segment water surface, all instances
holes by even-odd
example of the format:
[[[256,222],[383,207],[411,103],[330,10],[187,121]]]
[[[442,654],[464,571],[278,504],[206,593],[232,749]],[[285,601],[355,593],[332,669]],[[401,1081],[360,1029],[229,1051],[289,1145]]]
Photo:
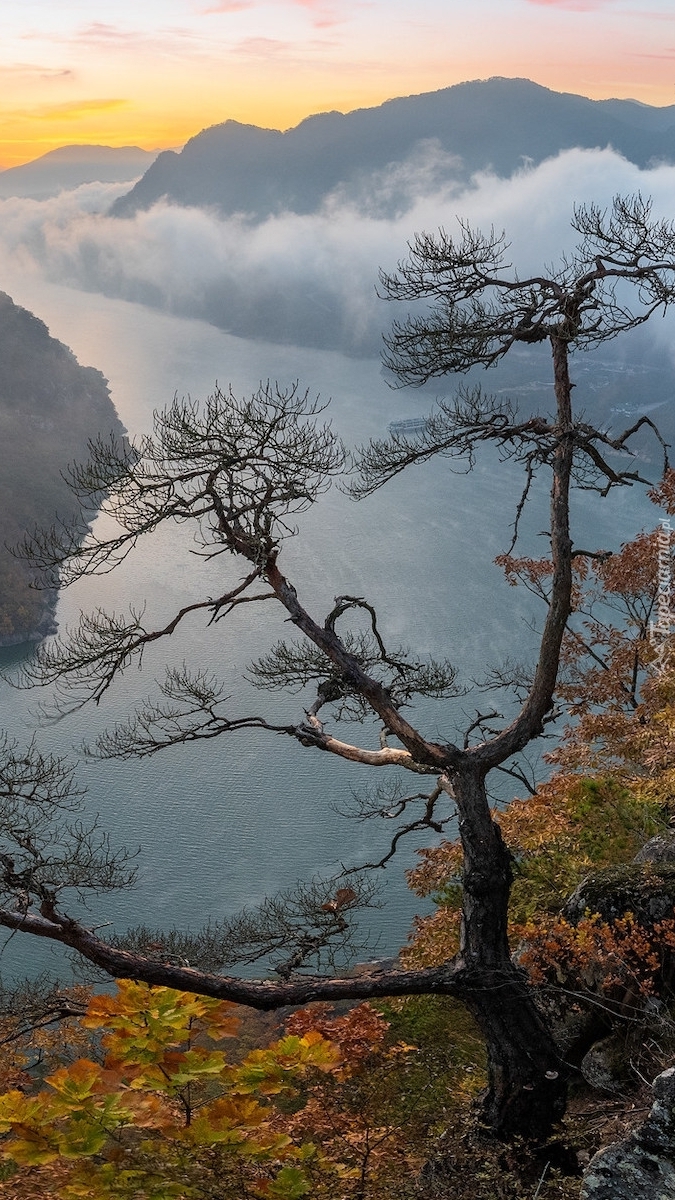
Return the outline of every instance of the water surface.
[[[198,926],[297,881],[381,856],[392,832],[387,824],[348,822],[334,810],[357,788],[372,780],[373,773],[270,735],[243,733],[194,746],[176,748],[139,763],[82,763],[81,772],[89,790],[88,804],[116,840],[141,849],[137,890],[92,902],[92,923]],[[532,655],[536,612],[527,596],[506,586],[492,559],[508,545],[519,481],[512,467],[489,458],[469,477],[452,474],[441,461],[412,472],[357,506],[334,488],[299,522],[300,534],[284,548],[282,564],[311,613],[322,621],[339,593],[364,596],[377,607],[384,636],[427,653],[450,656],[465,679],[477,676],[491,660]],[[113,401],[132,436],[150,431],[153,412],[178,395],[206,396],[218,381],[242,393],[268,378],[295,380],[330,401],[334,426],[349,445],[385,433],[388,423],[425,410],[429,397],[388,389],[377,361],[234,338],[204,323],[165,316],[137,305],[16,277],[0,285],[47,323],[52,333],[71,347],[81,363],[98,367],[109,378]],[[147,654],[109,693],[102,704],[37,732],[42,744],[66,751],[126,714],[148,692],[165,661],[202,665],[227,678],[232,713],[262,713],[289,723],[302,718],[302,697],[265,697],[240,679],[247,663],[289,632],[272,606],[247,607],[209,630],[200,618],[187,623],[176,638]],[[145,607],[146,625],[163,622],[185,603],[219,593],[236,568],[222,556],[209,563],[198,557],[185,528],[165,528],[113,575],[80,582],[60,595],[57,617],[62,627],[76,622],[80,609]],[[598,504],[583,496],[576,508],[577,540],[593,547],[616,545],[655,520],[656,513],[636,488]],[[415,859],[413,840],[385,873],[382,910],[368,916],[376,955],[393,953],[403,943],[419,902],[406,890],[403,871]],[[454,737],[454,721],[475,707],[469,700],[450,706],[425,704],[412,718],[432,737]],[[34,734],[33,697],[0,686],[6,728],[22,739]],[[5,953],[6,970],[26,969],[49,960],[52,953],[15,937]],[[543,492],[528,517],[530,549],[545,549],[535,536],[548,526]],[[350,727],[348,736],[376,745],[376,730]]]

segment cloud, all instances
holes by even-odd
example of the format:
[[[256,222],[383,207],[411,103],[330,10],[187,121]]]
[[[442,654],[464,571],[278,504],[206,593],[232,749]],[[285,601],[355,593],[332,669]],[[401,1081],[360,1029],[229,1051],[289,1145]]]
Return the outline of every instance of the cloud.
[[[214,52],[213,38],[202,35],[193,28],[178,26],[157,27],[150,30],[137,30],[102,21],[92,21],[66,33],[49,32],[50,43],[60,43],[69,47],[76,54],[82,47],[105,54],[116,53],[131,55],[138,51],[144,54],[160,55],[178,60],[189,56],[212,57]],[[45,36],[41,31],[21,34],[24,39],[41,39]]]
[[[0,77],[6,76],[15,81],[19,78],[50,80],[60,80],[66,78],[73,78],[75,73],[71,68],[58,68],[48,67],[37,64],[19,62],[10,64],[0,65]]]
[[[113,45],[128,48],[131,43],[145,41],[145,35],[125,30],[118,26],[97,21],[79,27],[77,30],[60,34],[55,30],[49,32],[49,42],[73,45],[82,44],[100,47]],[[43,30],[34,28],[23,32],[20,37],[25,41],[44,40],[45,34]]]
[[[294,42],[271,38],[261,37],[250,37],[241,40],[233,49],[238,55],[255,60],[270,61],[286,60],[288,62],[300,61],[306,49],[318,50],[324,49],[331,43],[315,39],[311,43],[301,42]]]
[[[130,41],[142,40],[142,36],[135,33],[107,23],[95,21],[88,25],[80,28],[75,36],[77,41],[98,45],[121,45],[126,47]]]
[[[346,19],[344,16],[336,14],[331,10],[325,10],[322,15],[318,15],[313,22],[313,26],[317,29],[325,29],[332,28],[343,23]]]
[[[89,115],[98,112],[106,111],[124,106],[128,101],[123,98],[102,98],[96,99],[75,101],[49,105],[30,110],[29,115],[41,119],[52,120],[71,119]]]
[[[12,273],[31,274],[55,282],[206,319],[237,334],[377,354],[382,330],[392,316],[374,293],[379,269],[393,270],[415,231],[445,227],[452,233],[455,213],[481,228],[505,229],[511,245],[509,256],[523,273],[539,271],[576,243],[570,224],[574,202],[610,203],[616,193],[653,195],[655,216],[670,218],[675,210],[675,166],[659,166],[643,172],[612,151],[572,150],[505,180],[486,173],[476,176],[469,186],[458,184],[451,167],[430,142],[407,162],[362,180],[359,187],[335,192],[320,211],[309,215],[286,213],[255,224],[241,217],[222,219],[210,211],[159,204],[126,220],[104,215],[115,197],[128,190],[128,185],[86,185],[49,201],[9,200],[0,203],[0,264],[4,287],[9,287]],[[673,336],[667,321],[660,336]]]
[[[259,36],[246,38],[237,44],[237,51],[243,55],[261,59],[269,59],[276,58],[287,53],[294,45],[293,43],[276,39]]]
[[[316,14],[314,24],[317,28],[324,27],[328,27],[340,23],[346,19],[344,12],[340,13],[325,5],[324,0],[289,0],[294,6],[306,9]]]
[[[223,14],[242,11],[254,7],[254,0],[222,0],[218,4],[202,10],[202,15]]]
[[[526,0],[527,3],[543,7],[548,7],[577,12],[591,12],[606,8],[608,4],[613,4],[617,0]]]
[[[328,28],[343,22],[347,19],[344,12],[336,10],[326,5],[325,0],[271,0],[281,6],[301,8],[315,14],[312,24],[317,28]],[[202,15],[230,14],[255,7],[256,0],[219,0],[219,2],[202,10]]]
[[[55,104],[50,104],[21,109],[3,110],[0,116],[0,126],[5,127],[11,127],[17,122],[48,121],[71,121],[81,119],[97,113],[108,111],[122,107],[129,102],[123,98],[98,98],[100,99],[76,100]]]
[[[218,2],[206,9],[202,10],[203,14],[229,13],[251,8],[256,4],[260,5],[261,0],[218,0]],[[276,0],[276,3],[288,7],[298,7],[322,13],[325,9],[325,0]]]

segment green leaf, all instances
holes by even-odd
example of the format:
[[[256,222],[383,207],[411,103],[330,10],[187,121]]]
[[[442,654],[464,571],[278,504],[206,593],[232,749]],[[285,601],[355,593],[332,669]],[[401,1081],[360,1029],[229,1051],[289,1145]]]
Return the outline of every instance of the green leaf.
[[[311,1186],[304,1172],[299,1168],[292,1166],[283,1166],[274,1180],[267,1185],[266,1194],[272,1196],[277,1200],[300,1200],[311,1191]]]

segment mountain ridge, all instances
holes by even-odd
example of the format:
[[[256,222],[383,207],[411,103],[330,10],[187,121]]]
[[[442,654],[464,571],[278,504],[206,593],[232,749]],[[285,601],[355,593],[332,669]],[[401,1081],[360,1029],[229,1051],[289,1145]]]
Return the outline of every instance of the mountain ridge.
[[[0,171],[0,199],[12,198],[49,199],[64,190],[70,190],[87,183],[131,183],[145,172],[155,159],[156,152],[146,151],[136,146],[114,147],[92,144],[76,144],[58,147],[26,163]]]
[[[567,149],[611,147],[642,168],[655,161],[675,161],[675,106],[658,110],[631,100],[593,100],[570,93],[559,93],[528,80],[494,77],[488,80],[469,81],[432,92],[393,98],[376,107],[314,114],[284,132],[229,120],[206,128],[189,140],[180,152],[163,151],[129,192],[116,200],[109,211],[115,217],[131,216],[164,198],[177,205],[213,208],[223,215],[241,213],[258,220],[286,211],[303,214],[315,211],[338,189],[348,198],[367,185],[369,176],[410,159],[425,143],[446,158],[443,176],[466,182],[476,171],[489,169],[503,178],[529,161],[535,165]]]

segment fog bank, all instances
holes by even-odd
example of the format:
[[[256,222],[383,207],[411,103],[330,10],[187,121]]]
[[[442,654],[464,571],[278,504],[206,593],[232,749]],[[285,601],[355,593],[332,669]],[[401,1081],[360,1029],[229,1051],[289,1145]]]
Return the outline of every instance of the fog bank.
[[[317,214],[286,213],[255,224],[243,216],[225,219],[208,210],[175,207],[163,201],[129,219],[114,219],[105,213],[127,185],[90,184],[45,201],[12,198],[0,202],[0,288],[10,292],[14,274],[30,272],[56,283],[155,306],[179,315],[202,318],[235,334],[275,341],[339,349],[354,354],[376,354],[394,311],[376,296],[378,268],[394,268],[415,231],[445,228],[452,233],[457,215],[482,228],[505,229],[510,246],[508,257],[523,273],[556,263],[561,252],[575,243],[569,222],[575,202],[608,204],[614,194],[640,192],[653,197],[655,216],[675,217],[675,166],[641,170],[612,151],[569,150],[535,168],[524,168],[506,181],[486,173],[475,176],[468,187],[448,180],[443,154],[430,142],[412,160],[372,177],[356,196],[334,193]],[[398,216],[382,216],[382,198],[397,197]]]

